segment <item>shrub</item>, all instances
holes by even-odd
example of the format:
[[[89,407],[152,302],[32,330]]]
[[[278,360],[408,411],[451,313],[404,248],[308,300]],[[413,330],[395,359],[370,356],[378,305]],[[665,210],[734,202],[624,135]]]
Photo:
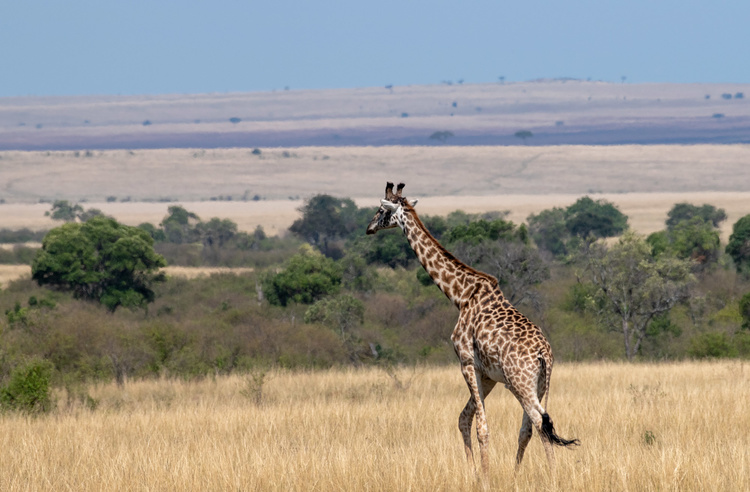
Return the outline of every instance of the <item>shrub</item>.
[[[691,339],[691,345],[688,352],[690,356],[697,358],[723,358],[737,356],[736,350],[726,333],[714,332],[700,334]]]
[[[290,302],[309,304],[327,295],[338,292],[342,279],[342,273],[339,264],[308,247],[303,248],[301,253],[294,256],[288,261],[284,270],[274,275],[270,275],[264,280],[263,289],[267,299],[272,304],[285,306]]]
[[[52,364],[48,361],[38,358],[34,358],[17,367],[12,371],[8,383],[0,389],[0,408],[29,413],[45,413],[50,411],[53,407],[50,389],[50,384],[52,369]]]
[[[320,300],[308,308],[304,316],[305,323],[321,323],[339,332],[344,339],[354,326],[362,324],[364,316],[365,306],[361,301],[350,295],[346,294]]]

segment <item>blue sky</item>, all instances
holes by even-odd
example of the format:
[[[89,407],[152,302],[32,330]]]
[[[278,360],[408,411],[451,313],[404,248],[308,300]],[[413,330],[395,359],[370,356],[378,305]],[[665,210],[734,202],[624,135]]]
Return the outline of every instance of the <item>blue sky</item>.
[[[621,1],[603,0],[580,1],[386,0],[375,2],[324,0],[207,1],[1,0],[0,5],[0,96],[49,95],[190,93],[308,89],[440,83],[445,80],[463,80],[467,83],[492,82],[503,76],[510,82],[545,77],[570,77],[618,82],[625,75],[628,82],[727,82],[750,83],[750,1],[640,0]]]

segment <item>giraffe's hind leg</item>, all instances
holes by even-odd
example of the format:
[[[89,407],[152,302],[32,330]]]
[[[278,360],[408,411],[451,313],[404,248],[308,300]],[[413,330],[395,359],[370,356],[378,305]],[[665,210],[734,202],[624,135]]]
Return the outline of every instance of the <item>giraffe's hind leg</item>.
[[[518,448],[516,460],[516,470],[522,462],[526,447],[527,447],[533,435],[533,430],[534,426],[531,419],[524,406],[524,412],[518,440]],[[537,381],[536,390],[538,403],[541,402],[545,394],[545,379],[538,376]],[[517,397],[523,406],[521,399],[517,394]]]
[[[516,469],[521,464],[526,448],[532,437],[533,433],[533,426],[529,416],[524,410],[522,423],[519,434],[518,443],[518,448],[516,460]]]
[[[555,464],[554,450],[551,441],[543,430],[543,415],[546,415],[540,400],[544,393],[544,386],[538,383],[539,374],[535,374],[532,378],[518,378],[511,374],[509,389],[519,402],[524,410],[524,415],[521,429],[519,435],[519,445],[516,462],[516,467],[520,464],[527,445],[530,440],[534,427],[540,436],[550,468],[554,470]]]
[[[473,456],[471,436],[471,431],[472,425],[476,411],[476,404],[473,396],[470,396],[468,401],[460,415],[458,425],[463,439],[466,456],[469,463],[473,465]],[[495,381],[485,377],[481,379],[482,401],[489,394],[496,385]]]

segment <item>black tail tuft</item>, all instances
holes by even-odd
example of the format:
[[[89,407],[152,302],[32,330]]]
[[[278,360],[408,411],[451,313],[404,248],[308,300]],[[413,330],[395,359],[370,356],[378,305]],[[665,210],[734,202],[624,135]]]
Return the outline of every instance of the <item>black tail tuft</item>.
[[[576,439],[569,440],[559,437],[555,432],[552,420],[546,412],[542,416],[542,428],[541,430],[543,437],[553,444],[561,446],[579,445],[580,441]]]

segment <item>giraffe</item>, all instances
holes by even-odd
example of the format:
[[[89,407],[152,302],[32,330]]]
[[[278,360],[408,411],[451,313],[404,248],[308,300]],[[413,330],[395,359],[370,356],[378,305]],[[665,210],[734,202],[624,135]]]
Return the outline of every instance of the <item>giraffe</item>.
[[[402,196],[403,183],[398,185],[397,192],[393,193],[393,183],[388,182],[380,208],[368,225],[366,233],[373,234],[382,229],[401,228],[420,262],[438,287],[459,310],[459,317],[451,337],[470,396],[459,418],[458,426],[462,436],[467,462],[474,464],[471,436],[471,428],[475,415],[482,470],[486,476],[489,470],[488,451],[489,433],[484,404],[484,400],[498,382],[504,384],[522,406],[523,412],[516,456],[516,469],[521,463],[527,446],[535,428],[540,435],[550,468],[554,469],[554,445],[563,446],[579,445],[578,439],[563,439],[556,434],[552,420],[540,402],[548,393],[553,363],[551,347],[540,329],[510,304],[503,295],[494,277],[467,266],[452,255],[429,233],[415,211],[417,200],[410,201]]]

